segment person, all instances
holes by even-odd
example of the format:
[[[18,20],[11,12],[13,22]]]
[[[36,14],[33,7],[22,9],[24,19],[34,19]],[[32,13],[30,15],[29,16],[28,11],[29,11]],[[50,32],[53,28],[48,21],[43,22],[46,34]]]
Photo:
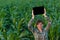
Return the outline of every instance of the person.
[[[33,13],[33,9],[32,12],[32,18],[29,22],[28,25],[28,29],[33,33],[35,40],[48,40],[48,31],[51,25],[51,21],[47,15],[46,14],[46,9],[44,7],[44,12],[43,16],[45,17],[48,22],[47,26],[44,28],[43,29],[43,24],[42,20],[38,20],[36,24],[37,28],[34,28],[32,25],[32,24],[34,20],[35,15]]]

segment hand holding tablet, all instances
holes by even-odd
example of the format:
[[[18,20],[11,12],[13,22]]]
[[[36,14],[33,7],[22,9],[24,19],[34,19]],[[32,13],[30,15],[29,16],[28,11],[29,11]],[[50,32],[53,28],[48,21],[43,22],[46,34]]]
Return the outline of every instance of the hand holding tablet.
[[[36,15],[43,14],[44,17],[48,17],[46,15],[46,8],[45,10],[44,6],[39,6],[41,7],[33,7],[32,12],[33,15]]]

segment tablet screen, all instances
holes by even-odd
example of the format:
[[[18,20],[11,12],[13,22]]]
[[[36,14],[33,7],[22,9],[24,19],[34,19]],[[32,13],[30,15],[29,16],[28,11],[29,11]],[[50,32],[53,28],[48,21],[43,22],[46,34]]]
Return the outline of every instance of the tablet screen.
[[[39,6],[41,7],[34,7],[33,10],[34,15],[43,14],[44,14],[44,6]]]

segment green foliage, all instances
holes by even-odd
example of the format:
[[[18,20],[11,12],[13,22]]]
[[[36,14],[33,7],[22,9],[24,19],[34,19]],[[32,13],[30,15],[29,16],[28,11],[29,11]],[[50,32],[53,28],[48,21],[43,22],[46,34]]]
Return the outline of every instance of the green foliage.
[[[32,11],[32,7],[35,7],[35,6],[41,6],[44,5],[47,11],[47,14],[50,18],[52,20],[52,24],[50,29],[49,32],[48,32],[49,34],[48,35],[49,35],[49,40],[59,40],[60,37],[60,27],[59,27],[60,26],[60,17],[59,17],[60,16],[60,1],[59,0],[7,0],[5,1],[5,0],[0,0],[0,40],[34,40],[34,37],[33,34],[28,30],[28,27],[27,25],[29,21],[31,19],[31,11]],[[36,16],[36,18],[35,18],[35,22],[33,23],[34,25],[33,26],[36,27],[36,24],[35,23],[37,19],[42,19],[42,20],[45,21],[45,25],[44,26],[47,24],[47,21],[41,15]],[[44,20],[43,20],[44,19]]]

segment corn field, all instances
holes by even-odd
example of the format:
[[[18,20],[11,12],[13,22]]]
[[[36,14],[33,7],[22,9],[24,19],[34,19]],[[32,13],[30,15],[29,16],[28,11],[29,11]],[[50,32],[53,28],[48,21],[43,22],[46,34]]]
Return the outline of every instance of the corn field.
[[[60,0],[0,0],[0,40],[34,40],[34,37],[31,31],[29,31],[28,26],[27,26],[30,19],[31,19],[31,13],[32,15],[31,11],[32,13],[32,8],[36,6],[40,6],[44,5],[44,7],[45,7],[47,11],[47,15],[49,16],[52,21],[52,24],[48,33],[48,39],[51,40],[60,40]],[[36,22],[37,19],[42,19],[43,21],[43,18],[45,23],[44,26],[48,23],[47,22],[41,15],[37,16],[36,15],[35,22]],[[34,25],[32,26],[36,27],[35,23],[32,24]]]

